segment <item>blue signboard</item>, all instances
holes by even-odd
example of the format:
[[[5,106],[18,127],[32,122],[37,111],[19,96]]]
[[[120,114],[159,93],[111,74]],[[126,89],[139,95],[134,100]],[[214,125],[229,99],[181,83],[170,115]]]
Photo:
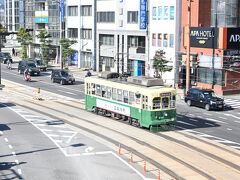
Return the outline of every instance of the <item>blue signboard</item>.
[[[147,21],[147,0],[140,0],[140,29],[146,29]]]
[[[64,0],[61,0],[59,4],[58,2],[58,17],[60,17],[61,19],[61,22],[64,22],[64,18],[65,12],[64,13],[65,9],[64,4]],[[61,13],[61,17],[60,16],[60,11]]]
[[[134,62],[134,76],[141,76],[142,74],[142,61],[136,60]]]
[[[48,23],[49,21],[48,17],[37,17],[39,18],[35,18],[35,23]]]
[[[76,50],[71,56],[71,65],[77,65],[78,63],[78,53]]]

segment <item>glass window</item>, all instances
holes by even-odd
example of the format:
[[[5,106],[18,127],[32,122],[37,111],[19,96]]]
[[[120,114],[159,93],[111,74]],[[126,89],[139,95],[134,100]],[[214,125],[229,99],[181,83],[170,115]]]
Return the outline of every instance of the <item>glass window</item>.
[[[154,7],[152,9],[152,19],[155,20],[156,20],[157,14],[157,9],[158,8]]]
[[[92,90],[92,95],[95,95],[95,84],[93,83],[91,84]]]
[[[163,37],[163,47],[168,47],[168,34],[164,34]]]
[[[175,12],[174,6],[170,6],[170,20],[174,20]]]
[[[92,16],[92,6],[90,5],[85,5],[81,6],[81,16]]]
[[[168,20],[169,18],[169,14],[168,10],[169,12],[169,7],[168,6],[164,6],[164,12],[163,16],[164,20]]]
[[[163,8],[164,7],[160,6],[158,8],[158,20],[164,19],[163,18]]]
[[[68,6],[68,16],[78,16],[78,6]],[[44,4],[44,6],[45,6],[45,5]]]
[[[128,103],[128,91],[125,91],[124,89],[123,93],[123,97],[124,103]]]
[[[109,86],[107,89],[107,98],[109,98],[110,100],[111,96],[111,88]]]
[[[158,35],[158,47],[162,47],[162,34],[160,32]]]
[[[160,109],[161,100],[160,97],[155,97],[153,100],[153,109]]]
[[[112,98],[113,100],[117,100],[117,92],[116,88],[113,88],[112,91]]]
[[[101,86],[101,92],[102,92],[101,96],[103,97],[107,97],[106,88],[105,86]]]
[[[81,38],[84,39],[90,39],[91,41],[92,37],[92,29],[83,29],[82,27],[81,32]]]
[[[169,43],[169,47],[173,48],[174,46],[174,34],[170,34]]]
[[[114,12],[108,11],[110,12],[97,12],[97,22],[100,23],[114,23],[115,21],[115,12]]]
[[[68,28],[67,33],[68,31],[68,38],[78,38],[78,28]]]
[[[156,33],[152,34],[152,46],[156,46],[156,34],[154,34]]]
[[[100,96],[101,94],[101,90],[100,85],[97,84],[96,87],[96,95]]]
[[[118,101],[122,101],[123,100],[122,91],[121,89],[117,89],[117,99]]]
[[[128,23],[137,24],[138,22],[138,11],[128,11],[127,17],[127,21]]]
[[[135,97],[133,92],[129,92],[129,104],[134,104],[135,101]]]
[[[110,35],[102,34],[100,36],[100,44],[102,45],[106,45],[113,46],[114,44],[114,35]]]
[[[162,100],[162,109],[167,108],[169,108],[169,97],[163,97]]]

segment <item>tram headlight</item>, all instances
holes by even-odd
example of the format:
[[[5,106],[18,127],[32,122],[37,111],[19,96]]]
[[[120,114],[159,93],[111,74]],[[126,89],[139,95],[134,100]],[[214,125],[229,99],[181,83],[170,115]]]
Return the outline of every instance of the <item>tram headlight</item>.
[[[164,116],[168,116],[168,114],[166,113],[164,113]]]

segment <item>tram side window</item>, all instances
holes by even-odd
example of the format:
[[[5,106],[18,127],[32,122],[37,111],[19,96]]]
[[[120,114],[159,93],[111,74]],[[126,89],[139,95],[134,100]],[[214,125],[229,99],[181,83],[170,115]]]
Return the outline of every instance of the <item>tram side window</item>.
[[[95,84],[93,82],[91,85],[91,90],[92,88],[91,92],[92,90],[92,95],[95,95]]]
[[[164,109],[165,108],[169,108],[169,97],[163,97],[162,100],[162,108]]]
[[[123,97],[124,103],[128,103],[128,97],[129,99],[128,95],[128,91],[125,91],[124,89],[123,93]]]
[[[111,88],[109,86],[107,89],[107,98],[110,99],[112,94],[111,92]]]
[[[112,91],[112,98],[113,100],[117,100],[117,93],[116,88],[113,88]]]
[[[133,92],[129,92],[129,104],[134,104],[135,98],[134,93]]]
[[[96,87],[96,95],[101,96],[101,86],[97,84]]]
[[[118,101],[122,101],[123,97],[122,94],[122,90],[118,89],[117,92],[117,99]]]
[[[106,97],[106,87],[105,86],[101,86],[101,95],[102,97]]]
[[[155,97],[153,100],[153,109],[160,109],[161,99],[160,97]]]
[[[176,96],[174,94],[171,98],[171,108],[175,108],[176,104]]]

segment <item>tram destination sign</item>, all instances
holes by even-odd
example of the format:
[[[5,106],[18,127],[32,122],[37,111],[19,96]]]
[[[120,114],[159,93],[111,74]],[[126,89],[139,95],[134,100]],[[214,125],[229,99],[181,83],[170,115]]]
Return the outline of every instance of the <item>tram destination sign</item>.
[[[190,45],[191,47],[208,48],[217,48],[218,34],[218,29],[213,27],[190,27]]]

